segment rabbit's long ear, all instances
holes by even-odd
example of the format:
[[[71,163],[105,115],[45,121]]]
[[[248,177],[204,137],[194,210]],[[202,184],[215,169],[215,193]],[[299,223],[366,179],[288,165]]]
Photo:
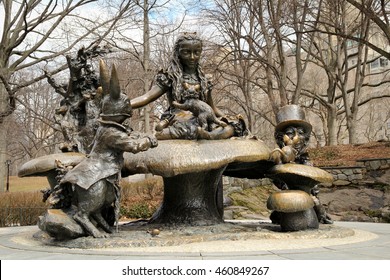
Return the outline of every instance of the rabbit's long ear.
[[[111,73],[110,86],[110,95],[112,99],[119,99],[121,90],[120,89],[119,79],[117,73],[115,65],[113,65]]]
[[[106,65],[103,60],[101,60],[99,61],[100,75],[100,81],[103,91],[103,95],[105,95],[109,94],[110,90],[110,79],[108,70]]]

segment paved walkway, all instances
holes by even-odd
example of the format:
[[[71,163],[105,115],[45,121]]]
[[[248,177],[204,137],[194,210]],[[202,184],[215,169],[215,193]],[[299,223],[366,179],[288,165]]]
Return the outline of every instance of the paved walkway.
[[[274,239],[223,241],[218,241],[188,244],[177,246],[138,248],[100,249],[89,249],[85,250],[61,248],[52,246],[42,246],[39,242],[26,238],[39,230],[36,226],[24,227],[0,228],[0,260],[7,260],[167,260],[171,259],[184,260],[227,260],[231,259],[248,260],[375,260],[390,260],[390,224],[376,223],[336,222],[335,226],[344,227],[354,229],[355,233],[352,237],[316,239]]]

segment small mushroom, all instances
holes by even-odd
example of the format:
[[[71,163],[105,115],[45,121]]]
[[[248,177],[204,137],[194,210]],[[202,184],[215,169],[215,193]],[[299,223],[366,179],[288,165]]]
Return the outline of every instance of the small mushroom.
[[[267,201],[267,208],[270,210],[275,210],[281,212],[288,213],[302,211],[314,207],[314,203],[312,198],[306,192],[298,190],[283,190],[285,191],[276,192],[270,195]]]
[[[286,190],[271,194],[267,201],[267,208],[271,210],[275,211],[279,214],[281,230],[284,231],[296,231],[310,229],[315,229],[319,227],[318,220],[314,208],[314,202],[311,196],[304,191],[296,190]]]
[[[158,229],[154,229],[146,231],[154,237],[160,234],[160,230]]]

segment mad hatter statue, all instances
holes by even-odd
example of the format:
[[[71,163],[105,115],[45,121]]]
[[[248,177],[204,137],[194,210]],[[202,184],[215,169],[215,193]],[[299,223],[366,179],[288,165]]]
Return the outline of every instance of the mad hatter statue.
[[[307,165],[311,165],[307,151],[307,147],[312,129],[312,125],[305,120],[305,114],[302,108],[297,105],[288,105],[281,108],[276,117],[277,123],[274,134],[276,142],[279,147],[271,152],[271,158],[276,164],[292,162]]]
[[[318,197],[319,192],[317,179],[306,178],[310,180],[289,180],[289,183],[284,180],[280,180],[282,173],[294,173],[301,175],[307,172],[307,177],[318,173],[318,168],[312,167],[307,150],[309,140],[312,129],[312,125],[306,121],[305,113],[301,107],[297,105],[287,105],[280,109],[276,117],[277,123],[274,134],[276,142],[279,147],[273,150],[270,155],[270,160],[274,161],[277,165],[285,165],[286,168],[280,167],[275,167],[276,173],[273,178],[275,185],[282,190],[292,189],[297,190],[303,190],[310,194],[314,202],[314,209],[317,215],[318,221],[322,223],[328,224],[333,222],[326,212]],[[277,211],[271,214],[271,220],[277,223],[279,219]],[[301,167],[298,165],[305,165],[311,167]],[[294,177],[287,176],[289,179]],[[299,164],[297,165],[290,165],[292,164]],[[307,170],[311,168],[314,170]]]

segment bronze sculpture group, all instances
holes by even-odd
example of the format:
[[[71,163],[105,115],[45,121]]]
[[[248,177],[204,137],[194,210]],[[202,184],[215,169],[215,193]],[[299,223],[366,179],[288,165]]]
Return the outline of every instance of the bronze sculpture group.
[[[160,121],[156,129],[157,131],[156,136],[159,140],[174,139],[225,139],[235,136],[242,136],[247,132],[242,122],[230,121],[230,118],[218,119],[225,116],[214,104],[212,96],[212,84],[207,79],[203,71],[199,62],[202,51],[202,40],[194,33],[185,33],[177,39],[169,66],[165,69],[160,71],[156,76],[156,83],[148,92],[130,101],[134,109],[147,105],[165,94],[167,95],[169,106],[162,115]],[[237,115],[235,119],[240,118]]]
[[[59,209],[69,222],[53,220],[51,216],[57,216],[49,210],[39,223],[40,228],[52,236],[59,239],[75,238],[81,236],[106,237],[111,233],[112,220],[118,221],[120,193],[118,182],[124,169],[137,173],[136,168],[124,163],[124,153],[129,153],[127,157],[139,163],[139,159],[131,155],[139,152],[147,154],[146,162],[158,148],[157,142],[173,145],[181,145],[180,140],[195,141],[200,149],[208,144],[207,140],[229,141],[233,138],[250,139],[244,119],[239,115],[224,115],[214,104],[212,96],[212,84],[203,72],[199,62],[202,51],[202,40],[194,33],[185,33],[176,40],[171,61],[167,69],[161,70],[156,76],[156,83],[147,93],[131,100],[121,92],[116,71],[114,66],[110,77],[106,66],[101,61],[100,70],[100,85],[95,78],[86,91],[94,91],[94,104],[100,104],[101,108],[92,112],[100,112],[94,123],[94,137],[91,148],[86,158],[70,169],[61,166],[61,161],[56,163],[61,174],[57,175],[58,183],[45,195],[54,209]],[[229,163],[233,162],[239,166],[245,161],[259,161],[265,154],[267,166],[280,166],[292,164],[299,169],[299,165],[311,166],[306,150],[311,131],[311,125],[306,122],[302,109],[294,104],[280,109],[277,119],[275,138],[279,147],[269,153],[265,148],[262,157],[252,157],[253,152],[244,160],[239,156],[232,156],[233,160],[214,166],[194,167],[178,175],[163,171],[164,183],[171,186],[165,189],[166,194],[165,205],[159,211],[168,213],[153,219],[163,223],[172,220],[176,222],[190,221],[205,218],[210,212],[203,213],[190,218],[175,218],[176,213],[166,209],[172,208],[189,215],[194,211],[210,210],[215,216],[210,222],[220,222],[224,216],[221,201],[222,189],[221,180],[224,171],[229,169]],[[282,191],[291,190],[301,190],[308,195],[314,204],[299,211],[309,211],[315,213],[307,223],[307,214],[296,216],[300,224],[296,226],[282,222],[284,213],[275,210],[270,217],[274,223],[281,223],[283,230],[298,230],[310,228],[318,228],[318,222],[327,223],[331,222],[318,199],[316,184],[328,179],[320,175],[301,188],[282,176],[286,174],[276,168],[270,171],[269,176]],[[169,106],[162,115],[160,121],[157,125],[155,135],[145,135],[132,131],[125,121],[131,117],[132,109],[140,108],[154,101],[166,93]],[[65,99],[74,97],[75,85],[69,85]],[[187,196],[199,186],[206,189],[193,196]],[[255,168],[259,178],[268,176],[264,170]],[[50,78],[52,85],[60,92],[61,88]],[[184,192],[176,192],[179,187],[177,181],[183,186]],[[66,116],[70,109],[66,108],[60,115]],[[79,151],[74,144],[66,146]],[[95,73],[91,72],[84,75],[88,78]],[[193,186],[190,181],[202,181]],[[78,229],[69,229],[70,223]],[[87,69],[85,62],[81,68]],[[163,149],[155,153],[165,153]],[[211,169],[205,173],[202,169]],[[302,226],[302,219],[307,226]],[[290,174],[285,177],[295,176]]]

